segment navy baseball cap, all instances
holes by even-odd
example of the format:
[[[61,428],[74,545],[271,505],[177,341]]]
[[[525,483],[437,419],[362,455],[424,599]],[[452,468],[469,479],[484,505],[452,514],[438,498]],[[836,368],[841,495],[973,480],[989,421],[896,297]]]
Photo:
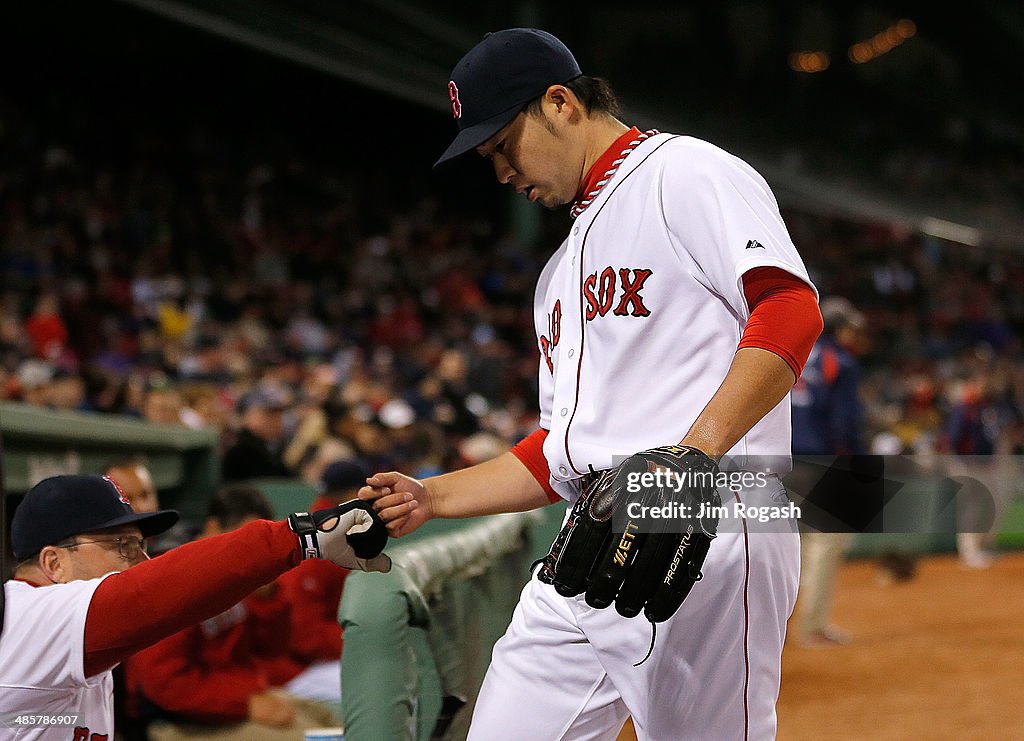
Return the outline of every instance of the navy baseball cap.
[[[369,473],[361,464],[355,461],[336,461],[325,468],[321,477],[321,487],[323,492],[341,492],[365,486]]]
[[[19,562],[27,559],[47,545],[55,545],[74,535],[125,525],[137,525],[144,538],[159,534],[171,528],[180,518],[176,510],[163,510],[147,513],[135,513],[120,488],[109,477],[97,475],[59,475],[42,480],[28,491],[14,513],[11,524],[11,538],[14,555]]]
[[[436,163],[435,167],[480,145],[512,121],[525,105],[541,95],[553,84],[564,84],[582,75],[579,65],[571,52],[559,39],[541,29],[513,28],[486,34],[456,65],[451,74],[448,90],[452,112],[459,129],[458,134]]]

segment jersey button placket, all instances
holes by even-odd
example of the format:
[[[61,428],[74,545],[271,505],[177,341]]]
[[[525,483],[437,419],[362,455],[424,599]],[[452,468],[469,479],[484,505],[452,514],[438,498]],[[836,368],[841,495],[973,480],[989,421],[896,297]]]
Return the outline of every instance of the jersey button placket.
[[[576,395],[576,370],[574,365],[571,373],[568,368],[563,368],[556,378],[554,392],[554,401],[561,401],[563,406],[554,406],[558,411],[558,419],[562,420],[559,425],[567,424],[571,408],[564,404]],[[580,277],[577,266],[577,260],[580,256],[581,245],[578,236],[580,228],[576,225],[572,230],[568,239],[568,247],[572,269],[565,277],[566,283],[566,292],[570,295],[579,291]],[[580,328],[575,321],[570,323],[563,321],[562,328],[562,341],[569,345],[565,352],[568,359],[575,358],[575,345],[581,341],[577,335]],[[570,475],[570,469],[564,462],[555,469],[562,478]]]

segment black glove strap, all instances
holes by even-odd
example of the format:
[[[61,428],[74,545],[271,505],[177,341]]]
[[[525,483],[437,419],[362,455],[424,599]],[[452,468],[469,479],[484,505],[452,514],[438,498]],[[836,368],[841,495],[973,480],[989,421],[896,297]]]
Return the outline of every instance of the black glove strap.
[[[288,519],[289,527],[295,532],[299,539],[300,558],[303,560],[321,557],[317,535],[318,529],[311,513],[305,512],[291,514]]]

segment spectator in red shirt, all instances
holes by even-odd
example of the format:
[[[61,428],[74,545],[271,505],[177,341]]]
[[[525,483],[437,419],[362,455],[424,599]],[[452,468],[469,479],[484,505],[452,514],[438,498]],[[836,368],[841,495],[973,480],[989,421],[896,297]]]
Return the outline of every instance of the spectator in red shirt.
[[[31,341],[34,355],[38,358],[52,361],[60,358],[68,339],[68,332],[65,324],[59,313],[59,304],[57,294],[51,291],[46,291],[39,297],[32,315],[25,321],[25,329]]]
[[[178,739],[216,730],[218,739],[302,739],[301,728],[338,724],[328,708],[291,696],[279,688],[302,670],[288,655],[290,620],[289,604],[276,581],[262,587],[221,614],[174,635],[136,654],[125,665],[130,700],[143,718],[154,719],[147,732],[151,741]],[[202,538],[227,533],[256,520],[273,520],[272,506],[256,488],[237,485],[224,488],[211,503]]]

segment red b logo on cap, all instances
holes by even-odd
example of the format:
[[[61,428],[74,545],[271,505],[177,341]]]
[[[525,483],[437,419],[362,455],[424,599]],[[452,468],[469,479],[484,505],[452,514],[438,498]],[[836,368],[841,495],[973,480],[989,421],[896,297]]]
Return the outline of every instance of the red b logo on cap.
[[[119,500],[126,505],[131,506],[130,502],[121,487],[115,480],[108,476],[103,476],[103,479],[109,482],[113,486],[117,493]]]
[[[454,119],[459,119],[461,116],[461,102],[460,104],[458,89],[454,81],[449,81],[448,86],[448,90]]]

